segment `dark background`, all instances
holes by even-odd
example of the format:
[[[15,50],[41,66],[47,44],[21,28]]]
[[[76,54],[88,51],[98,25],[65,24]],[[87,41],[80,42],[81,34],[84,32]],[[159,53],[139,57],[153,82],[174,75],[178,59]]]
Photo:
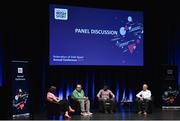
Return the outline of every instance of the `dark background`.
[[[132,89],[134,94],[141,90],[142,83],[147,83],[155,99],[155,103],[156,107],[160,107],[161,95],[161,84],[166,82],[163,82],[160,77],[161,73],[160,69],[162,64],[177,64],[174,60],[175,57],[173,48],[179,44],[179,27],[180,27],[178,15],[178,7],[175,7],[177,3],[161,1],[153,1],[135,0],[137,1],[129,0],[120,1],[116,0],[103,1],[79,0],[61,0],[61,2],[53,1],[47,1],[39,3],[34,1],[14,2],[7,1],[0,4],[0,31],[3,35],[4,63],[5,79],[3,87],[0,87],[0,92],[1,102],[0,107],[2,118],[7,118],[11,113],[11,94],[10,71],[10,60],[28,60],[30,63],[30,93],[32,102],[31,109],[31,113],[44,112],[44,102],[47,90],[50,85],[55,85],[59,89],[66,90],[67,84],[74,88],[77,82],[82,83],[83,87],[88,86],[89,87],[87,91],[91,100],[93,95],[92,88],[92,80],[94,80],[95,90],[95,95],[100,88],[101,88],[103,83],[108,83],[112,90],[115,92],[118,84],[121,93],[125,87],[128,91]],[[49,33],[48,29],[49,25],[48,10],[48,3],[55,3],[69,5],[74,5],[92,7],[117,9],[134,10],[139,10],[144,11],[144,27],[145,31],[144,40],[144,67],[117,67],[105,66],[101,67],[95,66],[73,66],[69,67],[61,66],[48,66],[49,42]],[[119,98],[121,98],[123,94],[119,94]],[[63,92],[65,97],[65,92]]]

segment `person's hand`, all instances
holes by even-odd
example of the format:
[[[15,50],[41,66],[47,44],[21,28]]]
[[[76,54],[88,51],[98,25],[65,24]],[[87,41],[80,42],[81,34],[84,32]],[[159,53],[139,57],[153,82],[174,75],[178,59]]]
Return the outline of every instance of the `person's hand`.
[[[88,100],[88,97],[83,97],[84,100]]]
[[[140,100],[143,101],[143,97],[140,97]]]
[[[114,98],[109,99],[112,101],[113,101],[116,99]]]
[[[56,96],[57,102],[60,102],[60,99],[57,97]]]

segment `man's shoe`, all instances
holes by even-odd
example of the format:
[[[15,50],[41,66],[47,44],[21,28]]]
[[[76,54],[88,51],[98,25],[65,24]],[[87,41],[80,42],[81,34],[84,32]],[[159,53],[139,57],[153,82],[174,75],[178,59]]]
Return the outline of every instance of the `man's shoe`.
[[[89,115],[85,112],[81,112],[81,115],[83,116],[87,116]]]
[[[147,116],[147,112],[144,112],[144,116]]]
[[[88,112],[87,111],[87,115],[92,115],[94,113]]]
[[[139,111],[138,113],[139,115],[142,114],[142,111]]]

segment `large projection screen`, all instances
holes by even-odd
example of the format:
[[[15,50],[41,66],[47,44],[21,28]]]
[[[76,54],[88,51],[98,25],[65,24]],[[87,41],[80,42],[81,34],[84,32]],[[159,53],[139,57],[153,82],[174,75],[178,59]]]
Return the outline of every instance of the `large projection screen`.
[[[144,64],[143,50],[144,34],[144,21],[143,12],[141,11],[117,10],[107,9],[93,8],[72,6],[51,4],[49,7],[49,54],[49,65],[80,65],[111,66],[143,66]]]

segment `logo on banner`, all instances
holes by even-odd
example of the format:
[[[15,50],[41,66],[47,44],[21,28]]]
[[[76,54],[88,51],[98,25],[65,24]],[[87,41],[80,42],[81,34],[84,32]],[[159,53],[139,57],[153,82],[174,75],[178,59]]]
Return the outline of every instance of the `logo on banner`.
[[[23,68],[18,68],[18,73],[21,74],[23,73]]]
[[[57,20],[68,20],[68,9],[55,8],[54,11],[54,18]]]
[[[14,98],[13,103],[13,107],[16,108],[17,111],[23,111],[26,105],[28,99],[28,95],[30,95],[21,89],[18,89],[18,91]]]

